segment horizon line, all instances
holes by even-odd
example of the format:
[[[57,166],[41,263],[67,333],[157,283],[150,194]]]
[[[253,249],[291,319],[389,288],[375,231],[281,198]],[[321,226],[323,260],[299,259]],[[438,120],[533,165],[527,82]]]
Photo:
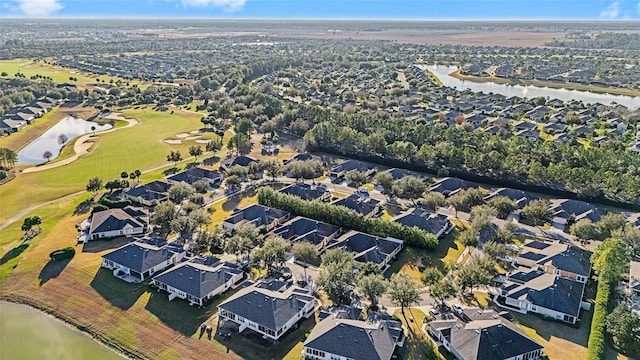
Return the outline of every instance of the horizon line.
[[[640,19],[614,19],[592,18],[372,18],[351,18],[347,17],[333,18],[305,18],[251,17],[222,17],[174,16],[116,16],[84,15],[72,16],[66,15],[60,16],[38,17],[32,17],[16,15],[10,16],[4,16],[0,15],[0,19],[25,20],[81,20],[85,19],[90,20],[100,19],[105,20],[223,20],[246,21],[353,21],[381,21],[404,22],[459,22],[463,21],[470,22],[480,22],[493,21],[502,22],[525,21],[560,22],[562,21],[569,22],[640,22]]]

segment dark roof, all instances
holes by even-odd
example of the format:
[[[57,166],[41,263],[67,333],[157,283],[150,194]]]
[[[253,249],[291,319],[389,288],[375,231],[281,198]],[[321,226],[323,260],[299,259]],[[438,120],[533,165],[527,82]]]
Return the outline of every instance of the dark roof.
[[[347,197],[336,200],[332,204],[346,207],[355,211],[363,215],[367,215],[373,212],[380,203],[380,201],[374,199],[369,197],[365,197],[354,193]]]
[[[97,212],[93,214],[89,232],[91,234],[121,230],[128,226],[133,227],[146,227],[147,223],[145,216],[149,214],[141,209],[139,210],[135,209],[137,208],[121,209],[116,208]],[[138,216],[134,216],[131,214],[142,214]]]
[[[304,200],[310,201],[318,199],[324,196],[324,194],[328,191],[325,184],[309,184],[301,183],[297,182],[297,183],[292,184],[285,187],[280,190],[279,191],[285,194],[293,195],[301,198]]]
[[[103,258],[124,266],[139,273],[143,273],[156,266],[170,259],[174,254],[184,252],[184,250],[181,246],[167,243],[161,246],[155,246],[144,242],[134,241],[119,248],[107,254],[103,255]]]
[[[431,327],[440,331],[449,341],[452,347],[466,360],[499,360],[506,359],[534,351],[543,349],[543,347],[532,339],[521,329],[516,325],[505,319],[493,310],[481,310],[477,308],[466,308],[461,316],[443,320],[436,320],[429,323]]]
[[[168,180],[179,182],[184,182],[193,185],[196,181],[204,179],[213,182],[222,180],[222,175],[217,171],[204,169],[199,167],[193,167],[187,170],[167,177]]]
[[[282,292],[261,288],[258,283],[240,290],[218,306],[219,308],[230,312],[261,325],[269,329],[276,331],[281,328],[310,302],[314,301],[314,297],[296,292],[294,288],[290,288]]]
[[[411,211],[397,216],[392,220],[409,227],[417,227],[425,231],[433,234],[437,234],[445,228],[451,225],[447,216],[437,213],[430,213],[427,211],[416,208]]]
[[[289,215],[289,213],[285,211],[256,204],[253,204],[237,211],[224,221],[232,224],[236,224],[242,221],[252,222],[257,227],[264,225],[269,224],[275,220]]]
[[[382,263],[393,251],[402,246],[402,241],[389,238],[385,239],[371,235],[355,231],[353,231],[344,238],[335,242],[328,246],[328,248],[341,248],[347,251],[354,253],[354,260],[361,263],[372,262],[378,264]]]
[[[303,217],[297,217],[279,226],[274,229],[273,233],[293,242],[300,241],[306,241],[316,245],[322,242],[327,237],[335,234],[341,229],[338,226]]]
[[[430,186],[430,191],[434,191],[442,193],[446,196],[452,195],[459,190],[473,188],[477,188],[480,186],[478,184],[460,179],[449,177],[438,180]]]
[[[601,216],[606,215],[606,209],[598,207],[586,202],[568,199],[562,199],[555,203],[552,208],[556,213],[553,215],[568,219],[574,217],[576,221],[586,217],[593,222],[599,221]]]
[[[241,156],[234,157],[227,159],[223,160],[220,165],[220,168],[226,170],[234,166],[241,166],[245,167],[254,162],[257,162],[257,160],[253,158],[243,155],[239,155]]]
[[[334,316],[336,318],[344,319],[359,320],[362,315],[362,309],[352,306],[342,304],[337,307],[333,306],[328,307],[326,310],[320,310],[318,317],[320,321],[330,316]]]
[[[310,348],[341,356],[352,359],[383,360],[390,360],[394,352],[396,340],[392,336],[386,321],[381,321],[372,323],[358,320],[341,319],[330,316],[320,322],[315,326],[305,342],[304,346]]]
[[[591,269],[591,261],[590,263],[591,252],[572,245],[556,242],[545,242],[534,240],[523,243],[523,253],[517,257],[533,261],[539,266],[546,266],[550,265],[557,269],[581,275],[586,277],[590,275]]]
[[[398,180],[404,178],[402,177],[412,176],[421,177],[421,175],[415,172],[409,170],[398,168],[392,168],[385,171],[386,172],[390,174],[394,180]]]
[[[131,197],[141,197],[148,200],[166,198],[168,190],[171,188],[171,184],[161,181],[153,181],[153,182],[137,187],[131,189],[125,192],[125,194]]]
[[[581,304],[581,299],[585,284],[556,276],[542,271],[532,270],[526,282],[522,284],[508,280],[504,284],[503,291],[508,297],[516,299],[525,299],[535,305],[573,316],[578,317]]]
[[[363,172],[368,172],[376,169],[376,167],[370,164],[351,159],[349,159],[339,164],[335,165],[331,168],[331,172],[351,171],[355,170]]]
[[[291,157],[285,161],[287,163],[293,161],[309,161],[313,160],[322,161],[322,160],[319,156],[308,153],[301,153],[295,155]]]
[[[234,276],[242,273],[242,271],[237,265],[225,262],[220,264],[219,260],[211,265],[205,265],[208,259],[197,259],[194,261],[185,262],[153,279],[184,292],[187,294],[200,299],[204,297],[227,282]]]
[[[494,191],[485,197],[484,200],[487,201],[497,196],[504,196],[516,202],[517,206],[520,208],[524,208],[529,202],[533,200],[538,199],[538,197],[530,193],[523,191],[515,189],[507,188],[499,188]]]

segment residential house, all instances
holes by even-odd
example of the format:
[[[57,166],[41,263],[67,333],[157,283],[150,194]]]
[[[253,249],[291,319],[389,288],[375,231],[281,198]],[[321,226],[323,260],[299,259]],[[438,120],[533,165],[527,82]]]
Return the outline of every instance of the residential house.
[[[385,172],[390,174],[395,182],[395,180],[398,180],[408,176],[413,176],[421,178],[425,177],[424,176],[418,173],[409,170],[398,168],[390,168],[392,169],[385,170]]]
[[[166,239],[158,238],[141,239],[128,243],[113,251],[102,256],[102,267],[112,270],[115,276],[129,282],[141,282],[147,279],[171,266],[179,263],[185,257],[185,249],[180,245],[166,242]]]
[[[460,179],[451,177],[447,177],[438,180],[431,185],[429,191],[439,192],[446,196],[451,196],[460,191],[471,188],[477,188],[480,186],[478,184]]]
[[[321,157],[319,156],[308,153],[299,153],[283,161],[283,164],[286,165],[293,161],[310,161],[314,160],[318,161],[323,162]]]
[[[273,279],[263,279],[242,289],[218,305],[219,315],[220,320],[232,322],[239,325],[239,332],[249,329],[268,339],[278,340],[290,329],[299,322],[314,315],[316,299],[306,290],[288,285],[288,283]]]
[[[503,196],[508,198],[512,200],[516,203],[517,207],[521,209],[528,205],[530,201],[538,199],[538,197],[530,193],[523,191],[515,189],[507,188],[499,188],[494,190],[490,193],[484,197],[484,201],[488,202],[495,197],[499,196]]]
[[[242,155],[234,157],[223,160],[220,164],[220,171],[227,172],[231,168],[235,166],[248,167],[252,163],[256,163],[259,161],[246,155]]]
[[[501,306],[524,314],[531,312],[568,323],[575,324],[579,317],[581,308],[589,308],[589,304],[581,302],[586,283],[579,282],[562,277],[534,268],[521,268],[508,274],[507,279],[503,284],[501,294],[496,296],[495,302]]]
[[[214,170],[210,170],[199,167],[192,167],[184,171],[171,175],[167,177],[167,181],[173,184],[176,184],[182,182],[191,185],[200,180],[204,180],[208,182],[209,187],[215,187],[219,186],[222,182],[223,177],[221,173]]]
[[[362,264],[372,262],[378,265],[383,273],[389,264],[402,248],[403,241],[390,237],[382,238],[356,231],[351,231],[339,238],[332,240],[328,245],[326,250],[339,248],[354,254],[354,262]]]
[[[1,129],[5,132],[10,133],[14,133],[23,129],[27,124],[27,122],[22,120],[14,120],[10,118],[6,118],[1,120],[0,123],[0,129]]]
[[[375,215],[380,211],[381,201],[372,198],[368,196],[364,195],[360,193],[353,193],[347,197],[336,200],[332,203],[333,205],[342,206],[355,211],[364,216],[370,217]]]
[[[160,181],[153,181],[153,182],[133,188],[124,192],[125,198],[137,203],[148,206],[154,206],[163,201],[168,200],[168,191],[172,185],[166,182]]]
[[[575,141],[575,137],[566,133],[560,133],[553,136],[553,142],[557,144],[571,144]]]
[[[404,342],[404,335],[401,323],[393,319],[371,316],[365,321],[348,317],[344,314],[357,314],[357,311],[338,311],[324,318],[314,327],[304,343],[302,358],[316,360],[348,359],[391,360],[397,346],[401,346]]]
[[[536,342],[519,327],[503,317],[504,313],[499,313],[489,309],[483,310],[479,308],[464,308],[460,314],[444,314],[441,318],[428,323],[428,329],[437,346],[442,346],[450,352],[456,360],[530,360],[541,359],[543,354],[543,346]]]
[[[245,224],[251,223],[256,227],[265,226],[268,232],[276,226],[285,222],[290,218],[290,213],[282,210],[268,207],[257,204],[253,204],[242,209],[237,210],[228,218],[224,220],[223,225],[230,230],[237,229]]]
[[[455,227],[455,226],[446,215],[436,213],[432,213],[421,208],[413,208],[404,213],[399,214],[391,220],[411,228],[414,226],[434,235],[439,238],[451,232]]]
[[[594,134],[595,130],[591,127],[584,125],[581,125],[577,126],[572,129],[572,133],[576,136],[582,137],[586,137],[591,135]]]
[[[517,122],[513,125],[513,130],[517,132],[524,130],[532,130],[536,129],[537,125],[536,123],[522,120]]]
[[[231,288],[234,288],[243,278],[243,270],[237,265],[226,262],[222,262],[218,259],[214,257],[195,257],[155,277],[153,280],[154,285],[160,289],[168,292],[170,301],[176,298],[186,299],[190,305],[194,305],[203,306],[207,301]]]
[[[576,200],[564,199],[553,199],[551,202],[551,209],[554,215],[552,221],[553,226],[563,229],[566,225],[569,225],[582,219],[588,219],[595,223],[606,213],[606,209],[594,206],[586,202]]]
[[[147,210],[139,207],[128,206],[122,209],[117,208],[97,212],[93,214],[88,234],[87,240],[92,240],[122,236],[131,237],[135,235],[143,234],[147,231],[149,222],[149,214]]]
[[[296,196],[304,200],[310,201],[317,200],[322,201],[326,201],[331,199],[331,192],[327,190],[327,186],[323,183],[315,184],[308,184],[301,182],[297,182],[287,186],[279,190],[279,192],[290,195]]]
[[[548,242],[537,240],[527,240],[521,247],[518,255],[515,260],[515,265],[544,271],[557,276],[582,283],[586,283],[591,273],[591,261],[590,263],[591,252],[568,244],[562,243],[558,241]]]
[[[358,171],[364,173],[368,177],[372,176],[376,173],[377,169],[375,166],[355,160],[350,159],[338,164],[333,166],[330,170],[330,176],[336,178],[341,178],[345,176],[347,172],[352,171]]]
[[[319,250],[323,249],[328,243],[339,235],[341,231],[339,226],[334,225],[311,219],[303,217],[296,217],[280,225],[279,225],[274,229],[272,233],[292,242],[306,241],[314,245]]]
[[[526,130],[522,130],[515,133],[515,136],[526,139],[531,141],[535,141],[539,139],[540,138],[540,134],[538,130],[532,129],[524,129]]]

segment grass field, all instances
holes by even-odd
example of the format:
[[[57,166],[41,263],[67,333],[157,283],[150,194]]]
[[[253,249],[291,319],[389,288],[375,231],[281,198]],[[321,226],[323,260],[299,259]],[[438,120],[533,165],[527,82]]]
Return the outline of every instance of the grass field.
[[[416,360],[427,359],[431,360],[436,359],[445,359],[440,353],[439,354],[421,329],[425,319],[425,313],[416,308],[407,308],[403,317],[399,309],[394,314],[403,324],[403,325],[407,330],[405,343],[403,347],[397,350],[398,358],[405,360],[409,359]]]
[[[16,209],[22,209],[72,193],[83,190],[89,178],[97,176],[106,181],[118,177],[121,171],[143,170],[161,166],[171,166],[165,159],[170,150],[179,150],[185,158],[189,157],[188,152],[189,142],[173,146],[162,141],[182,132],[188,132],[200,128],[199,115],[178,110],[173,114],[155,111],[149,108],[123,110],[124,116],[138,119],[139,125],[96,136],[97,140],[91,153],[70,164],[45,171],[18,175],[16,179],[0,187],[0,196],[3,204],[0,208],[0,223],[4,223],[9,218],[16,213]]]

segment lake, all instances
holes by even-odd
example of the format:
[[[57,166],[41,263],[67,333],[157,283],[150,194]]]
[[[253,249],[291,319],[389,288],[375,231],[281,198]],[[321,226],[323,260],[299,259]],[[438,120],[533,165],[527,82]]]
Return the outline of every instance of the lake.
[[[17,164],[38,164],[48,161],[42,155],[48,150],[51,154],[50,160],[52,160],[58,157],[63,146],[78,136],[93,132],[90,127],[95,126],[95,132],[103,131],[113,128],[108,124],[100,125],[97,123],[68,116],[61,120],[39,137],[30,143],[18,153]]]
[[[77,330],[71,328],[61,321],[39,311],[26,306],[4,302],[0,302],[0,359],[19,359],[24,360],[35,359],[64,360],[84,359],[101,360],[121,360],[125,358]]]
[[[574,90],[550,88],[527,85],[514,85],[500,84],[489,82],[483,83],[461,80],[448,75],[459,69],[455,66],[435,65],[417,65],[422,69],[427,69],[440,79],[445,86],[462,90],[469,89],[475,92],[479,92],[500,94],[508,97],[513,96],[517,96],[525,98],[544,97],[548,97],[558,99],[564,101],[576,100],[588,103],[597,103],[608,104],[615,102],[630,108],[640,107],[640,97],[633,97]]]

